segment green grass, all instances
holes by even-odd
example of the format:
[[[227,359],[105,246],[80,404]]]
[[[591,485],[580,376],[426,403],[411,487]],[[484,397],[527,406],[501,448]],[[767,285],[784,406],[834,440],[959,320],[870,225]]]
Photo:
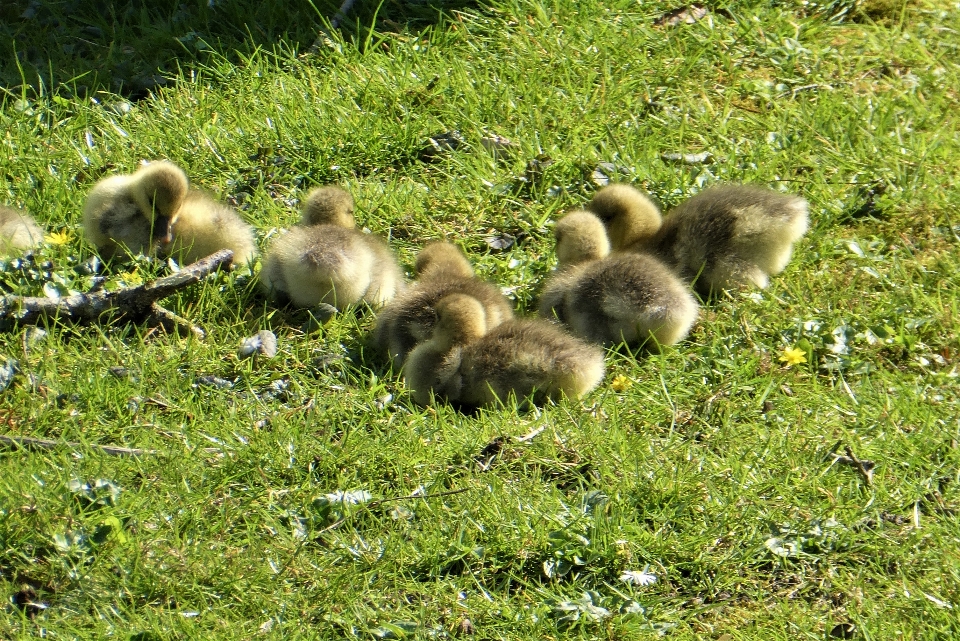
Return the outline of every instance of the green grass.
[[[365,347],[372,313],[344,313],[315,334],[302,334],[306,313],[272,307],[244,271],[221,276],[165,302],[209,331],[205,341],[152,334],[140,326],[17,329],[0,334],[0,357],[17,359],[21,373],[3,393],[2,433],[84,443],[77,449],[0,452],[0,631],[4,638],[444,638],[462,636],[468,619],[478,639],[611,638],[824,639],[838,623],[856,623],[859,639],[947,638],[960,633],[959,396],[956,384],[960,303],[957,17],[952,4],[917,2],[843,13],[856,4],[733,2],[698,24],[658,28],[659,6],[612,0],[601,5],[561,1],[486,5],[420,21],[396,5],[363,6],[344,39],[306,54],[327,5],[285,10],[279,3],[184,5],[200,33],[221,44],[196,55],[165,49],[186,27],[138,17],[110,22],[118,43],[133,43],[135,73],[167,73],[168,81],[139,100],[97,75],[82,98],[71,79],[108,59],[52,53],[51,74],[3,66],[0,200],[26,208],[72,240],[37,252],[53,269],[3,263],[0,281],[12,293],[41,294],[45,282],[82,291],[91,278],[74,268],[93,254],[78,230],[84,193],[105,173],[133,170],[142,159],[167,158],[183,166],[196,184],[236,203],[263,236],[296,220],[296,200],[316,183],[339,182],[356,194],[360,223],[390,239],[406,265],[426,240],[450,236],[466,248],[484,276],[510,288],[521,310],[532,310],[539,283],[554,264],[549,222],[590,197],[597,163],[608,162],[669,207],[716,181],[754,182],[801,193],[811,202],[812,227],[786,271],[765,292],[732,295],[705,305],[691,338],[661,355],[639,358],[611,351],[605,385],[585,399],[522,412],[513,406],[464,415],[449,407],[417,408],[400,380]],[[281,353],[273,360],[239,360],[239,340],[266,327],[278,333]],[[427,137],[456,128],[468,144],[428,165],[419,159]],[[852,466],[829,463],[846,446],[877,465],[869,487]],[[158,451],[140,458],[109,458],[87,444],[121,445]],[[111,273],[111,283],[164,272],[166,265],[143,263]],[[717,158],[711,165],[670,165],[660,154],[705,152]],[[513,140],[513,152],[494,158],[479,143],[490,132]],[[778,360],[785,348],[804,348],[809,362],[789,369]],[[628,585],[620,574],[647,569],[659,579],[650,586]],[[3,21],[42,51],[49,35]],[[369,501],[344,505],[324,495],[365,490]],[[504,252],[489,249],[487,239],[507,232],[519,240]],[[235,382],[228,390],[197,383],[208,374]],[[82,25],[74,20],[57,37],[81,37]],[[621,392],[610,385],[617,374],[632,382]]]

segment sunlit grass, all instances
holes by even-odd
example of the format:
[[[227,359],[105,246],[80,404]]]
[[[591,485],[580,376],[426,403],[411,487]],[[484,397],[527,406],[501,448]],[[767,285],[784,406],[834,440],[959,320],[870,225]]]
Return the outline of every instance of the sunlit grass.
[[[308,312],[275,308],[244,268],[187,290],[164,304],[207,330],[207,340],[166,336],[140,326],[16,328],[0,335],[0,365],[14,358],[20,371],[2,393],[2,433],[80,443],[79,448],[0,454],[0,589],[9,600],[0,619],[1,636],[291,638],[598,638],[822,639],[841,624],[855,624],[862,638],[943,638],[958,633],[958,398],[956,380],[960,213],[956,12],[920,2],[854,23],[835,10],[808,16],[786,3],[736,3],[691,25],[657,26],[659,7],[633,3],[506,3],[466,10],[419,32],[384,23],[364,51],[344,40],[311,54],[288,44],[191,57],[152,98],[97,94],[96,100],[20,87],[3,94],[0,199],[33,212],[50,236],[31,259],[3,258],[0,282],[9,292],[86,291],[94,283],[78,219],[85,192],[102,176],[162,157],[184,166],[194,183],[235,204],[266,241],[297,219],[297,201],[313,185],[337,181],[357,197],[359,224],[387,236],[407,266],[425,241],[446,236],[466,248],[482,275],[506,288],[522,312],[534,309],[539,284],[554,264],[550,221],[590,197],[600,170],[644,187],[667,208],[717,181],[753,182],[800,193],[811,203],[812,228],[768,291],[728,295],[707,303],[689,339],[657,356],[610,351],[606,382],[586,399],[525,412],[512,405],[465,415],[448,406],[417,408],[399,378],[365,342],[375,316],[367,309],[348,310],[321,327],[307,327]],[[280,351],[274,359],[240,359],[239,342],[263,328],[277,333]],[[110,288],[168,271],[166,263],[140,261],[105,272]],[[458,129],[465,144],[428,164],[420,158],[428,137]],[[105,457],[94,443],[151,450],[141,457]],[[711,164],[675,164],[663,154],[712,153]],[[842,458],[848,446],[858,460],[875,462],[871,482]],[[480,140],[491,133],[510,139],[509,149],[493,155]]]

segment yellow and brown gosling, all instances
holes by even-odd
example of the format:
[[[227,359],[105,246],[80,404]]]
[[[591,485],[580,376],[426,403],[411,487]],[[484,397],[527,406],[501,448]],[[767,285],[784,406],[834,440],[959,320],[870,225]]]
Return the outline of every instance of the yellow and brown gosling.
[[[0,205],[0,255],[5,255],[15,250],[23,250],[35,247],[42,243],[44,238],[44,231],[29,214],[21,210],[6,206]]]
[[[506,401],[512,393],[519,399],[532,396],[534,403],[563,397],[580,398],[598,385],[604,374],[603,350],[597,346],[585,343],[547,322],[533,319],[510,320],[488,329],[484,307],[478,300],[464,294],[454,294],[444,298],[435,305],[437,320],[430,339],[417,346],[411,353],[404,368],[407,383],[414,391],[414,400],[422,405],[428,403],[432,395],[463,405],[472,406],[488,405]]]
[[[566,324],[575,335],[590,341],[606,345],[620,344],[639,345],[655,350],[662,346],[673,344],[686,337],[698,314],[698,304],[683,282],[665,265],[653,256],[629,252],[607,255],[608,248],[606,231],[600,219],[587,212],[573,212],[560,220],[555,228],[559,266],[556,274],[546,282],[541,297],[540,314],[549,320],[556,319]]]
[[[760,187],[747,185],[725,185],[710,188],[683,202],[662,219],[662,224],[657,227],[655,218],[649,210],[638,206],[628,198],[608,198],[604,194],[610,187],[600,190],[588,206],[590,210],[602,210],[607,217],[606,223],[613,248],[652,253],[677,270],[682,278],[695,282],[696,289],[704,294],[751,285],[763,288],[769,284],[769,277],[781,272],[789,262],[793,245],[808,229],[808,205],[803,198]],[[632,187],[617,184],[618,192],[627,193]]]
[[[392,300],[379,314],[374,334],[374,343],[388,354],[395,366],[401,365],[414,347],[430,337],[437,318],[434,307],[444,297],[456,293],[468,295],[479,301],[484,310],[486,327],[491,328],[513,317],[513,310],[509,301],[496,286],[476,278],[472,266],[461,250],[449,242],[434,242],[421,249],[415,261],[415,272],[418,278],[407,290]]]
[[[705,293],[751,285],[764,289],[769,283],[769,277],[783,271],[791,257],[793,245],[808,229],[808,204],[802,197],[755,186],[743,185],[727,185],[710,188],[683,202],[666,217],[656,240],[659,254],[678,268],[682,276],[695,281],[698,290]]]
[[[313,307],[323,303],[340,308],[363,300],[374,307],[381,307],[404,288],[403,275],[393,254],[383,240],[355,228],[354,201],[350,193],[334,185],[315,189],[305,199],[301,223],[274,241],[266,254],[260,277],[263,287],[269,292],[287,296],[298,307]]]
[[[87,195],[83,210],[83,227],[86,237],[105,258],[138,254],[153,255],[169,232],[170,219],[179,209],[189,190],[189,182],[183,170],[168,161],[157,161],[144,166],[134,174],[110,176],[98,182]]]
[[[612,251],[632,249],[638,243],[646,243],[661,229],[662,217],[659,207],[644,193],[631,185],[623,184],[612,184],[597,191],[585,208],[597,216],[606,227]]]
[[[141,253],[147,255],[158,253],[176,258],[184,265],[222,249],[234,251],[233,264],[242,264],[251,261],[256,253],[253,229],[232,209],[218,202],[204,192],[191,189],[186,175],[181,168],[167,161],[156,161],[145,166],[133,174],[112,176],[98,182],[91,190],[84,205],[83,224],[85,235],[105,257],[123,256]]]

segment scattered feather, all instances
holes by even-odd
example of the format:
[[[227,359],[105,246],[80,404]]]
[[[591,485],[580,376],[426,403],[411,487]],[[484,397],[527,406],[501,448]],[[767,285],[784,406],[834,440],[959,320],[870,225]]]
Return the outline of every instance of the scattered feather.
[[[703,6],[699,4],[692,4],[685,7],[678,8],[665,13],[658,18],[654,24],[658,26],[677,26],[681,24],[693,24],[702,19],[708,15],[708,10]]]
[[[686,154],[674,152],[664,152],[659,156],[663,161],[668,162],[691,165],[712,164],[715,160],[714,155],[710,152],[705,152]]]
[[[31,326],[24,332],[24,342],[26,347],[30,348],[34,346],[45,339],[48,335],[47,331],[37,326]]]
[[[593,169],[590,175],[590,180],[596,185],[601,187],[610,184],[619,175],[625,175],[630,172],[629,168],[609,162],[601,162]]]
[[[492,249],[499,251],[505,250],[511,247],[516,241],[516,237],[508,233],[504,233],[494,236],[490,236],[485,239],[488,246]]]
[[[419,157],[421,161],[428,162],[434,162],[438,160],[443,156],[462,147],[465,142],[460,132],[456,130],[452,130],[427,138],[427,144],[419,151]]]
[[[261,330],[256,334],[242,340],[238,353],[241,358],[248,358],[258,354],[270,358],[276,356],[278,349],[276,336],[272,331],[266,330]]]
[[[488,134],[480,139],[481,145],[489,152],[495,155],[505,154],[516,149],[517,145],[505,137],[494,134]]]
[[[953,606],[949,603],[940,599],[929,594],[924,592],[923,594],[925,598],[939,607],[945,609],[953,609]]]
[[[219,389],[230,389],[234,387],[234,382],[229,380],[212,375],[200,375],[195,380],[195,385],[203,387],[213,387]]]
[[[578,599],[571,601],[562,601],[554,606],[554,613],[558,615],[558,620],[567,623],[574,623],[582,618],[591,622],[601,622],[612,616],[611,612],[598,604],[603,600],[600,594],[592,590],[586,592]]]
[[[67,487],[72,494],[86,504],[108,506],[115,506],[120,495],[121,491],[121,487],[112,481],[107,479],[99,478],[91,482],[84,482],[77,479],[73,479],[68,482]]]
[[[322,497],[329,503],[338,503],[354,505],[361,504],[368,502],[373,498],[371,493],[365,490],[337,491],[326,494]]]

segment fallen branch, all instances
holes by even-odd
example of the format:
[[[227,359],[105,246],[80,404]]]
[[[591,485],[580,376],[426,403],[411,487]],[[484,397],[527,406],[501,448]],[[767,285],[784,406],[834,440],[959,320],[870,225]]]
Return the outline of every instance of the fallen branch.
[[[205,331],[188,320],[170,311],[154,302],[151,308],[151,313],[148,318],[149,324],[162,327],[166,332],[171,333],[186,332],[194,335],[196,338],[201,340],[205,338]]]
[[[85,448],[96,450],[111,456],[123,456],[136,457],[161,454],[159,450],[153,450],[94,444],[86,444],[75,442],[60,441],[28,437],[0,436],[0,446],[6,446],[17,449],[40,450],[51,450],[63,448],[78,450]],[[216,448],[202,448],[203,453],[220,453],[224,450]]]
[[[149,283],[110,292],[101,291],[58,298],[7,296],[0,298],[0,322],[9,321],[20,324],[36,324],[45,319],[79,322],[101,322],[106,319],[123,318],[138,322],[152,318],[163,324],[187,326],[195,333],[197,329],[187,321],[158,306],[156,302],[199,281],[232,261],[233,251],[221,250],[181,269],[178,273],[163,277]]]
[[[355,0],[344,0],[336,14],[330,21],[331,27],[335,29],[339,28],[340,24],[346,19],[352,8],[355,3]]]

